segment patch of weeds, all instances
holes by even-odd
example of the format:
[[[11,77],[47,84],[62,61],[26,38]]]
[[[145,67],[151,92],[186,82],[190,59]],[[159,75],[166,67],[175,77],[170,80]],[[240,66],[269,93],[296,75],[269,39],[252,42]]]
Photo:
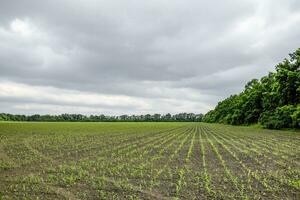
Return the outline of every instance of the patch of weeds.
[[[0,171],[2,171],[3,169],[3,171],[11,169],[13,166],[11,163],[3,161],[4,160],[0,160]]]
[[[289,185],[296,188],[296,189],[300,189],[300,180],[289,180],[288,182],[288,186]]]

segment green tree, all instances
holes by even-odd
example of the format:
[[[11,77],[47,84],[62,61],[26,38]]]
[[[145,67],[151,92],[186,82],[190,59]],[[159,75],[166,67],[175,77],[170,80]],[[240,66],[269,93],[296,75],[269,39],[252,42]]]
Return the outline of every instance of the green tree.
[[[300,113],[299,109],[300,101],[300,73],[299,69],[300,63],[300,48],[290,55],[290,59],[285,59],[275,67],[276,71],[261,78],[260,80],[254,79],[246,84],[244,91],[237,95],[233,95],[218,103],[214,110],[208,112],[203,118],[204,121],[209,122],[226,123],[235,125],[246,124],[261,123],[264,127],[273,129],[299,127],[299,117]]]

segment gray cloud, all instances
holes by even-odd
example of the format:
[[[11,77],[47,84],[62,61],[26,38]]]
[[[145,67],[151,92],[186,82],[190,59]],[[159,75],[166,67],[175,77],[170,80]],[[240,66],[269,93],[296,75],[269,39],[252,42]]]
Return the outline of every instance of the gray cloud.
[[[48,95],[37,100],[37,92],[21,96],[16,93],[10,95],[0,90],[0,110],[23,113],[36,112],[64,112],[76,111],[75,105],[84,113],[103,112],[109,113],[180,112],[205,112],[212,108],[219,100],[242,89],[244,84],[252,78],[258,78],[266,74],[289,53],[299,47],[297,40],[300,35],[300,5],[298,0],[258,1],[248,0],[237,2],[232,0],[218,1],[175,0],[131,1],[117,0],[111,1],[81,0],[77,1],[65,0],[40,1],[36,0],[20,1],[11,0],[0,2],[0,83],[9,88],[33,88],[36,92],[48,87],[55,88],[47,91],[50,95],[58,92],[63,98],[52,100]],[[121,96],[133,102],[145,102],[137,106],[118,103],[115,97],[113,107],[102,103],[102,97]],[[99,103],[86,104],[80,101],[83,95],[98,95],[96,99]],[[62,100],[71,91],[73,99],[79,98],[75,103]]]

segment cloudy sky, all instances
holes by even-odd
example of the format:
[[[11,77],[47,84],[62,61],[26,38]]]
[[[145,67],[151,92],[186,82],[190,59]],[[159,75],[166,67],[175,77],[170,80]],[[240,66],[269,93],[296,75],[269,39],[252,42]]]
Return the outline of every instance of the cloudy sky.
[[[300,0],[212,0],[208,1],[196,0],[106,0],[0,0],[0,112],[27,114],[43,113],[122,114],[169,113],[185,112],[204,113],[213,108],[219,100],[242,90],[245,83],[253,78],[259,78],[274,69],[274,65],[300,46]]]

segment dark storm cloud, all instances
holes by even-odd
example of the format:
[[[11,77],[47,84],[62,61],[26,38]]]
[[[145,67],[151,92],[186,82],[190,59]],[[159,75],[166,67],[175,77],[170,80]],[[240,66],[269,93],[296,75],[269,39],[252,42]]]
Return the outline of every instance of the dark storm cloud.
[[[129,113],[134,112],[175,112],[180,111],[205,112],[219,100],[232,93],[239,92],[245,83],[252,78],[258,78],[271,70],[274,65],[298,47],[297,39],[300,35],[300,11],[299,2],[295,0],[283,1],[254,1],[246,0],[237,2],[233,0],[217,1],[204,1],[194,0],[186,1],[172,0],[132,1],[60,0],[42,1],[34,0],[20,1],[13,0],[0,2],[0,80],[4,84],[15,84],[13,88],[22,87],[16,83],[26,84],[26,89],[36,86],[57,88],[56,90],[78,90],[74,97],[88,92],[98,96],[94,99],[101,99],[105,95],[122,95],[121,99],[127,97],[133,102],[144,102],[146,106],[138,106],[134,109],[130,103],[118,107],[119,99],[113,99],[115,107],[106,106],[100,102],[87,105],[83,103],[48,99],[48,95],[37,101],[34,95],[10,96],[0,97],[0,102],[11,105],[12,112],[22,112],[22,102],[36,104],[82,106],[102,108],[115,113],[119,110]],[[50,113],[56,109],[49,108]],[[9,104],[8,99],[13,99]]]

